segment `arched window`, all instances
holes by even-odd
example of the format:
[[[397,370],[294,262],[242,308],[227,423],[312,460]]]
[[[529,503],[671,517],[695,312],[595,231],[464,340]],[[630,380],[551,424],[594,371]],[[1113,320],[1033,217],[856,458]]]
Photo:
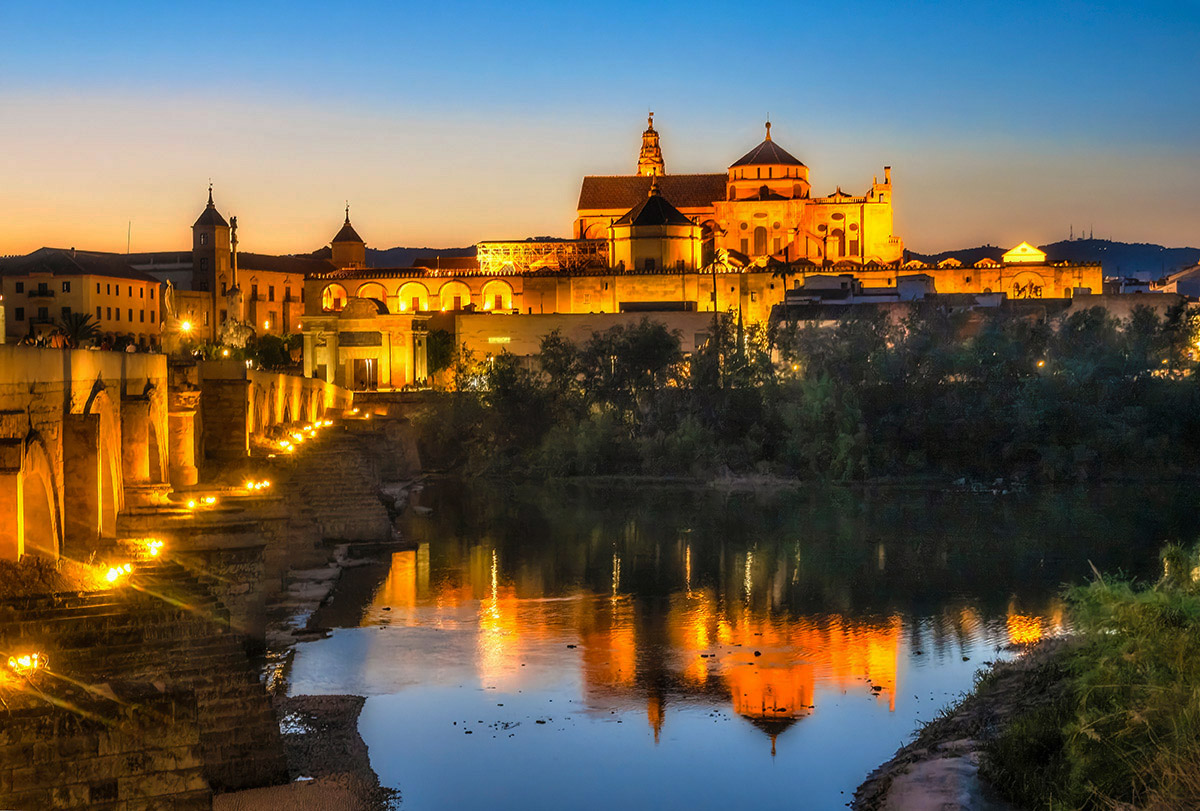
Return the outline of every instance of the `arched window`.
[[[767,237],[768,233],[766,227],[759,226],[754,229],[754,255],[757,256],[765,255],[767,252]]]
[[[325,287],[322,293],[322,309],[326,312],[340,312],[344,307],[347,301],[347,293],[344,287],[336,282]]]
[[[846,256],[846,243],[845,234],[843,230],[839,228],[830,232],[830,255],[840,258]]]
[[[421,282],[407,282],[400,287],[398,294],[400,312],[418,312],[427,310],[429,306],[428,301],[428,290]]]

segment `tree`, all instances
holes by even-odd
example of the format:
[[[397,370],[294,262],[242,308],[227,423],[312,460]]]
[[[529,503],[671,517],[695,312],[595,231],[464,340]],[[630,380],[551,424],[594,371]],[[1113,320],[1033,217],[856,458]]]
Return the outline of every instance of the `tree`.
[[[91,313],[72,312],[64,316],[59,323],[59,329],[65,338],[68,348],[74,348],[83,346],[99,337],[101,328],[94,322]]]

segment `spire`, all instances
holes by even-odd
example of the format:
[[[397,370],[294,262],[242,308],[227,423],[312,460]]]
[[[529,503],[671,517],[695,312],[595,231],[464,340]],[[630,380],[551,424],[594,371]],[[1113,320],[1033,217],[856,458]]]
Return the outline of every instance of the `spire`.
[[[768,116],[768,118],[765,124],[766,132],[765,141],[771,141],[772,139],[770,130],[772,126]]]
[[[207,207],[214,207],[213,194],[213,184],[210,178],[208,189],[208,196]]]
[[[653,176],[665,174],[665,167],[659,142],[659,136],[653,125],[653,111],[648,114],[648,128],[643,132],[641,149],[639,155],[637,167],[637,173],[642,176]]]
[[[653,175],[648,194],[648,198],[649,197],[659,196],[660,192],[658,185],[657,175]]]
[[[350,208],[347,200],[346,202],[345,213],[345,226],[350,224],[349,212]]]

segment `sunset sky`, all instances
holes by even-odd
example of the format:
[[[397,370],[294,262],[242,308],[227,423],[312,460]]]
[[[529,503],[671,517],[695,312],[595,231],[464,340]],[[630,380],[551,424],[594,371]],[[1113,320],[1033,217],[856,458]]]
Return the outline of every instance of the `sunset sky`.
[[[913,251],[934,251],[983,243],[1051,242],[1088,227],[1100,238],[1200,246],[1200,2],[1094,2],[592,3],[231,3],[5,2],[0,7],[5,40],[0,58],[0,255],[26,252],[43,245],[124,251],[130,222],[132,250],[190,249],[190,225],[202,209],[210,177],[221,213],[238,215],[243,250],[305,253],[326,244],[339,227],[347,198],[356,228],[371,247],[468,245],[480,240],[569,234],[582,174],[632,174],[647,110],[654,110],[668,173],[719,172],[760,141],[768,112],[775,140],[811,167],[813,194],[862,193],[886,163],[894,166],[896,229]]]

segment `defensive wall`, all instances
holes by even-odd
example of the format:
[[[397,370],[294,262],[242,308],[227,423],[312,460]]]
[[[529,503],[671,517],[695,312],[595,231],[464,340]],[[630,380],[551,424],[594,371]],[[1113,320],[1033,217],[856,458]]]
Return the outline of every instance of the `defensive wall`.
[[[166,358],[160,355],[57,349],[4,345],[0,347],[0,559],[15,560],[27,552],[53,558],[64,555],[82,560],[96,550],[103,539],[115,537],[117,515],[129,501],[151,500],[166,487],[169,462],[167,374]]]

